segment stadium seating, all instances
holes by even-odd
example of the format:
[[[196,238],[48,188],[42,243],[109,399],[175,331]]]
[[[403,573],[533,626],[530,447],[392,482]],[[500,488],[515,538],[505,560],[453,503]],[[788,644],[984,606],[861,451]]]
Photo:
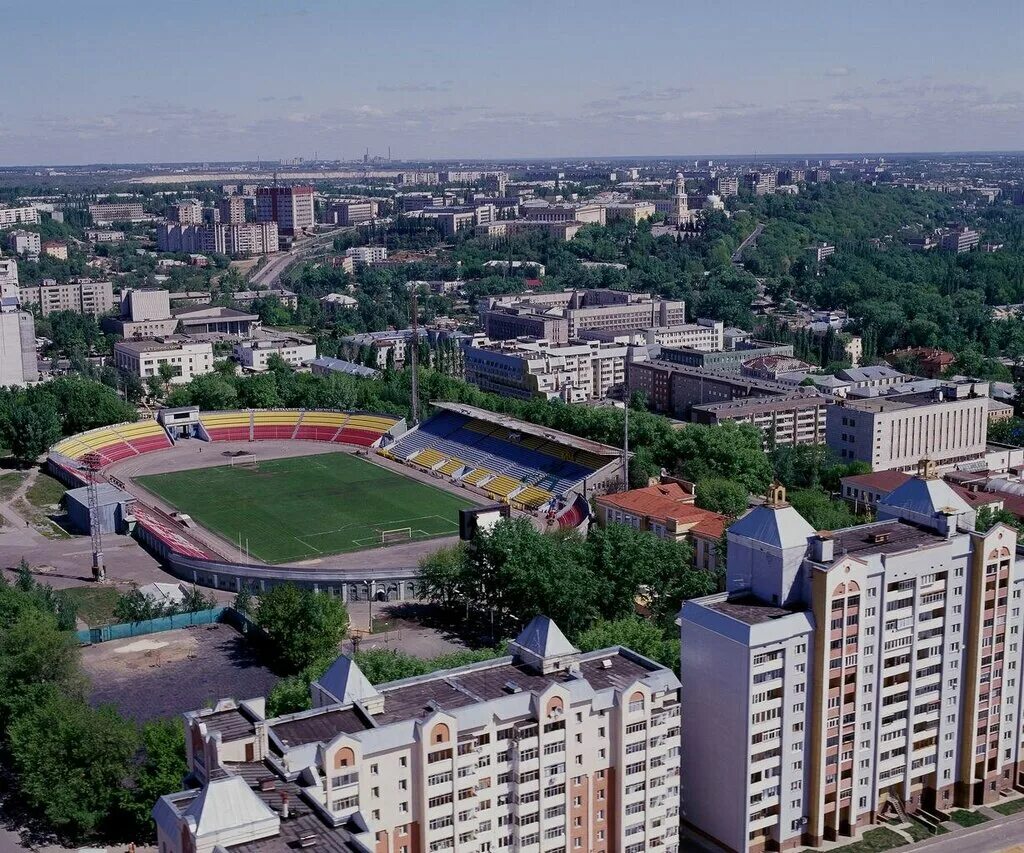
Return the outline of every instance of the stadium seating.
[[[291,439],[299,422],[301,411],[297,410],[271,410],[267,411],[252,411],[253,435],[254,440],[268,440]]]
[[[384,416],[357,414],[352,414],[334,439],[337,442],[367,446],[374,444],[381,436],[395,425],[397,419]]]
[[[332,441],[341,429],[349,416],[346,412],[321,411],[305,411],[292,437],[296,439],[320,441]]]
[[[155,421],[149,421],[142,421],[132,424],[123,424],[112,427],[118,434],[125,441],[139,454],[167,448],[173,446],[165,430]]]
[[[447,458],[433,449],[427,448],[417,454],[414,461],[416,465],[432,470],[445,461]]]
[[[161,426],[154,421],[143,421],[137,423],[114,425],[99,428],[64,439],[53,446],[53,452],[79,463],[88,453],[97,453],[104,465],[144,453],[172,446],[170,440]]]
[[[578,451],[542,437],[517,433],[503,426],[475,420],[453,412],[442,411],[413,431],[403,436],[386,450],[386,454],[398,460],[423,465],[426,460],[432,460],[427,467],[483,489],[495,498],[521,504],[531,509],[538,508],[549,502],[553,496],[562,494],[606,464],[608,460],[588,452]],[[523,486],[533,487],[530,491],[515,492]],[[458,472],[465,468],[472,469],[460,477]],[[423,456],[428,449],[439,455]],[[438,467],[437,462],[442,459],[451,460]]]
[[[248,411],[200,413],[200,421],[211,441],[250,441],[251,413]]]

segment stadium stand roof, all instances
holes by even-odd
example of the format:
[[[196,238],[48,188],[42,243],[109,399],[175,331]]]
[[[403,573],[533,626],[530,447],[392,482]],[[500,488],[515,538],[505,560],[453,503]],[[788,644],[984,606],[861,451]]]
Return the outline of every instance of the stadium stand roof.
[[[439,409],[453,412],[464,416],[499,425],[513,431],[535,436],[564,444],[577,449],[603,456],[614,457],[621,457],[623,449],[597,442],[544,426],[537,425],[502,414],[464,404],[432,400],[431,405]]]

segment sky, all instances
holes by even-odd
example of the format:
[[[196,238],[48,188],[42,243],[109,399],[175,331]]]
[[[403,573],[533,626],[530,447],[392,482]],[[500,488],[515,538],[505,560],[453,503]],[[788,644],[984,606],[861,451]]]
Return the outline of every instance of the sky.
[[[218,161],[290,158],[347,159],[390,151],[396,159],[432,159],[1014,150],[1024,149],[1024,6],[1021,0],[669,0],[444,0],[176,0],[172,3],[134,0],[53,0],[38,4],[0,0],[0,165]]]

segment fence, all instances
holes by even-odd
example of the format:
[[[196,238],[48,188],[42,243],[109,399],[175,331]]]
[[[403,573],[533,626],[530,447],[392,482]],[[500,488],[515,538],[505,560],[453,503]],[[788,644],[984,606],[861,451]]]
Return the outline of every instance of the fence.
[[[198,625],[205,625],[224,621],[229,607],[216,607],[190,613],[184,613],[131,623],[123,623],[77,631],[76,636],[80,643],[97,643],[172,630]]]

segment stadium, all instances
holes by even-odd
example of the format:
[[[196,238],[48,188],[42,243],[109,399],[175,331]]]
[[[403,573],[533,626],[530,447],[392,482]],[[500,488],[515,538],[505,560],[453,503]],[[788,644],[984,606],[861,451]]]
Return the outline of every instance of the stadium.
[[[410,428],[404,419],[370,412],[298,409],[203,411],[196,407],[160,410],[157,419],[107,426],[60,440],[48,453],[49,470],[71,488],[103,483],[102,499],[118,506],[113,532],[131,535],[159,558],[167,571],[183,580],[219,589],[263,588],[281,582],[301,583],[353,601],[414,599],[418,560],[458,536],[460,510],[503,503],[512,513],[530,516],[538,527],[579,527],[589,519],[589,497],[618,489],[623,479],[621,450],[471,406],[437,401],[432,418]],[[96,526],[100,514],[90,515],[88,525]]]

